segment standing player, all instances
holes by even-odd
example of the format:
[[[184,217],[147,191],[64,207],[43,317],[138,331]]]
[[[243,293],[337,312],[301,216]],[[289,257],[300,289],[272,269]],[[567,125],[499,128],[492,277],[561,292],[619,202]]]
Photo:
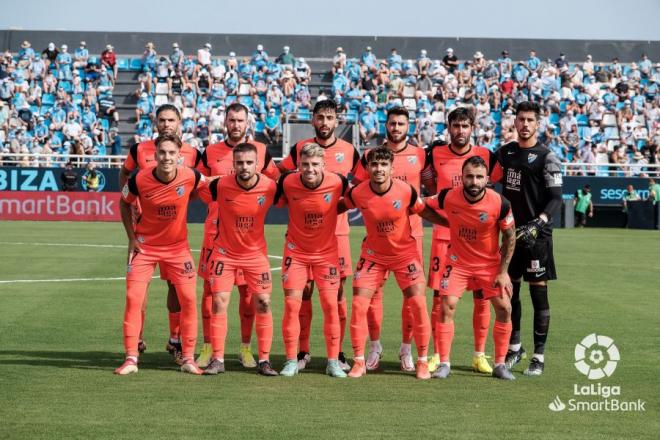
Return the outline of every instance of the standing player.
[[[528,101],[517,104],[515,126],[519,141],[507,144],[496,152],[498,160],[503,169],[503,195],[510,201],[515,221],[518,226],[516,247],[509,269],[509,274],[513,282],[512,309],[512,318],[513,326],[509,348],[506,358],[507,365],[510,369],[526,356],[520,337],[521,305],[519,295],[522,278],[528,282],[534,311],[533,327],[534,331],[534,354],[528,368],[524,371],[525,375],[535,376],[543,374],[544,364],[544,352],[550,319],[547,281],[557,279],[552,247],[552,218],[559,210],[562,203],[562,178],[560,160],[549,149],[538,143],[537,132],[539,122],[540,108],[537,103]]]
[[[424,186],[434,194],[442,190],[462,186],[462,166],[466,159],[475,156],[482,157],[488,166],[489,174],[496,181],[501,178],[501,169],[497,163],[496,157],[489,149],[470,144],[474,123],[474,112],[466,107],[459,107],[448,114],[448,129],[451,142],[447,145],[432,145],[427,152],[426,167],[422,174]],[[492,370],[485,355],[485,346],[491,317],[490,312],[490,300],[483,298],[481,291],[474,291],[473,296],[474,302],[473,313],[474,354],[472,360],[472,367],[475,371],[491,375]],[[434,292],[431,319],[432,323],[438,321],[440,310],[439,284],[442,272],[446,264],[445,257],[450,238],[450,229],[436,224],[433,229],[428,285]],[[439,342],[434,326],[433,335],[435,353],[429,362],[429,371],[434,371],[439,364]]]
[[[439,319],[436,323],[441,363],[434,374],[433,378],[447,378],[450,373],[450,354],[454,333],[454,316],[457,303],[466,289],[478,289],[483,297],[493,304],[496,316],[493,332],[495,348],[495,367],[491,374],[497,378],[511,380],[515,378],[504,364],[511,330],[511,309],[510,298],[512,287],[507,271],[515,245],[514,221],[509,202],[493,190],[487,188],[489,166],[481,156],[474,156],[464,161],[462,168],[462,185],[442,190],[436,199],[428,200],[428,205],[436,209],[443,209],[450,226],[450,242],[440,284],[441,309]],[[499,247],[500,230],[503,236],[501,253]]]
[[[248,109],[240,103],[233,103],[227,107],[225,115],[225,124],[227,131],[227,139],[219,143],[209,145],[203,154],[198,169],[206,176],[220,177],[234,174],[232,149],[237,145],[247,141],[246,133],[248,126]],[[202,301],[202,311],[204,344],[198,358],[198,364],[203,368],[207,366],[212,356],[210,325],[212,306],[212,297],[208,277],[208,268],[212,251],[212,243],[218,231],[217,203],[211,202],[208,207],[208,212],[204,227],[204,233],[199,265],[199,274],[204,280],[204,291]],[[240,293],[239,312],[241,324],[241,346],[239,352],[239,361],[245,368],[253,368],[258,365],[251,352],[250,346],[255,307],[240,270],[236,276],[236,284]],[[274,180],[278,177],[279,173],[264,144],[252,142],[257,150],[257,161],[259,165],[259,172]]]
[[[335,133],[338,123],[336,102],[330,99],[316,102],[313,110],[311,122],[315,132],[315,137],[300,141],[291,148],[290,154],[277,165],[282,173],[293,171],[297,169],[301,148],[310,143],[316,143],[325,150],[324,158],[325,166],[324,171],[339,174],[348,179],[350,173],[355,173],[359,160],[359,153],[353,145],[337,137]],[[338,309],[341,335],[340,342],[339,363],[346,372],[350,369],[347,363],[342,349],[346,326],[347,312],[346,300],[343,293],[343,289],[346,278],[352,274],[352,263],[350,249],[348,215],[344,213],[338,217],[336,233],[339,257],[340,281],[338,301]],[[312,307],[311,298],[313,291],[313,280],[304,288],[300,316],[300,335],[298,359],[298,369],[302,370],[311,361],[310,348],[310,338],[312,315]]]
[[[338,363],[340,333],[337,300],[340,279],[337,241],[335,235],[337,220],[337,205],[349,186],[347,179],[339,174],[324,172],[324,149],[317,144],[311,143],[306,145],[300,150],[299,165],[300,171],[284,175],[279,181],[276,202],[279,206],[288,205],[289,218],[283,255],[282,280],[285,297],[285,306],[283,320],[283,336],[287,360],[280,374],[286,376],[295,376],[298,372],[297,356],[300,328],[299,316],[304,288],[311,272],[317,285],[324,318],[324,331],[328,361],[325,373],[332,377],[345,378],[346,374]]]
[[[408,143],[409,119],[408,111],[402,107],[395,107],[387,111],[386,127],[387,139],[383,146],[393,152],[392,178],[404,181],[411,185],[420,196],[421,194],[421,173],[425,166],[425,151],[421,148]],[[382,346],[380,342],[380,337],[383,315],[383,305],[382,300],[383,286],[380,286],[373,295],[368,314],[370,341],[370,347],[366,364],[368,370],[377,370],[382,354]],[[399,352],[402,371],[415,371],[415,367],[412,357],[411,344],[413,336],[413,317],[409,303],[409,299],[406,295],[403,300],[402,315],[402,342]],[[423,262],[423,226],[421,217],[413,215],[410,219],[413,236],[416,240],[419,259]],[[354,183],[369,180],[366,157],[364,155],[355,175]]]
[[[132,176],[124,186],[120,203],[121,218],[129,241],[128,248],[127,284],[126,303],[123,328],[126,360],[114,373],[122,375],[138,372],[138,343],[142,320],[142,306],[156,263],[166,269],[167,276],[174,286],[181,308],[182,371],[194,374],[202,374],[194,361],[194,352],[197,334],[196,291],[196,274],[188,243],[186,218],[190,196],[203,178],[195,169],[178,165],[182,143],[177,135],[165,134],[156,139],[156,168],[142,169]],[[131,206],[138,199],[142,210],[139,222],[133,226]]]
[[[138,169],[149,169],[156,166],[156,145],[153,139],[133,145],[130,150],[121,168],[119,175],[120,188],[124,186],[130,175]],[[169,280],[163,266],[160,270],[161,279],[168,280],[168,290],[167,303],[170,332],[170,336],[165,349],[172,354],[177,362],[180,362],[181,346],[179,335],[180,329],[180,305],[173,285]],[[178,109],[172,104],[164,104],[158,108],[156,112],[157,130],[159,135],[169,134],[180,135],[181,127],[181,115]],[[199,163],[201,156],[198,150],[185,143],[181,146],[179,164],[193,168]],[[143,352],[147,349],[143,339],[143,333],[147,302],[146,296],[142,312],[142,327],[140,331],[139,351]],[[139,216],[140,207],[137,203],[134,209],[135,219]]]
[[[207,203],[213,201],[217,202],[218,233],[215,239],[208,269],[210,289],[212,293],[211,340],[213,351],[212,359],[203,374],[216,374],[225,372],[224,356],[225,342],[227,331],[227,308],[237,272],[242,271],[250,295],[256,298],[256,329],[259,355],[258,373],[267,376],[276,376],[277,372],[272,369],[269,359],[273,330],[270,302],[272,287],[271,274],[264,231],[264,222],[268,210],[273,203],[276,190],[276,182],[255,171],[258,167],[257,150],[253,144],[243,143],[233,147],[233,153],[235,176],[226,176],[215,180],[199,191],[200,198]]]
[[[443,221],[435,212],[427,208],[412,185],[401,180],[392,178],[394,154],[388,147],[380,147],[368,151],[366,155],[367,171],[370,179],[352,188],[340,204],[340,212],[354,207],[361,211],[368,234],[363,242],[360,258],[354,274],[351,325],[351,339],[354,352],[354,364],[348,376],[356,378],[367,373],[364,351],[368,329],[367,314],[374,293],[381,287],[389,272],[393,272],[413,314],[413,332],[418,354],[416,373],[418,379],[429,379],[427,352],[431,329],[426,304],[423,265],[419,256],[417,241],[413,235],[410,216],[417,213],[433,223]]]

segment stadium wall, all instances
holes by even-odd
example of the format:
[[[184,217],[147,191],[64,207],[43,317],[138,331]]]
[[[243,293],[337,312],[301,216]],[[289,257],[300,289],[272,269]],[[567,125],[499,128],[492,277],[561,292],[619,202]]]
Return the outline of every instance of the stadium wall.
[[[158,52],[168,54],[174,41],[178,42],[186,54],[192,53],[209,41],[213,46],[212,54],[225,56],[232,50],[241,55],[250,55],[258,44],[264,44],[266,51],[272,56],[277,56],[285,45],[290,46],[295,55],[311,59],[332,58],[337,47],[341,46],[349,57],[358,57],[366,46],[371,46],[378,57],[385,58],[394,46],[404,58],[416,58],[421,49],[427,49],[432,58],[442,58],[447,47],[452,47],[459,59],[471,59],[475,51],[482,51],[488,59],[496,59],[503,49],[507,49],[514,60],[527,59],[529,49],[535,49],[540,57],[556,59],[563,51],[572,62],[585,60],[587,54],[592,54],[594,61],[608,61],[617,56],[622,63],[639,61],[642,53],[647,53],[652,60],[660,60],[660,41],[579,40],[557,39],[502,39],[445,37],[441,38],[417,37],[345,36],[228,34],[107,32],[0,30],[1,47],[17,53],[23,40],[29,40],[35,50],[43,50],[51,41],[57,44],[65,43],[70,46],[84,39],[91,53],[99,54],[107,44],[112,44],[119,55],[137,55],[142,53],[147,42],[153,41]]]
[[[85,181],[86,168],[77,170],[79,174],[78,185],[75,192],[63,192],[61,177],[62,168],[33,168],[1,167],[0,172],[0,220],[99,221],[119,221],[119,170],[115,168],[96,168],[100,176],[99,192],[86,192]],[[608,215],[602,217],[596,216],[594,223],[600,226],[619,226],[623,224],[621,208],[621,200],[628,184],[633,184],[642,199],[648,198],[647,179],[642,178],[600,177],[583,177],[565,176],[563,189],[565,202],[571,206],[573,194],[586,184],[590,184],[592,191],[592,201],[597,208]],[[192,223],[202,223],[206,215],[206,206],[200,200],[194,200],[189,207],[188,221]],[[275,224],[285,224],[288,220],[287,209],[271,208],[266,223]],[[362,224],[360,216],[354,215],[351,224]]]

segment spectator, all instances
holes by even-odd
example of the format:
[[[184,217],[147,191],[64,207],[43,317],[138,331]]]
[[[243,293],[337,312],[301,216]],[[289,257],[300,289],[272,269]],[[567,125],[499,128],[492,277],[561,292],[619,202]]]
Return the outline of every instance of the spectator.
[[[587,183],[583,188],[576,191],[574,200],[575,220],[575,226],[582,227],[586,226],[587,217],[593,217],[593,204],[591,200],[591,187]]]
[[[361,64],[365,66],[367,70],[373,73],[377,72],[377,57],[373,54],[371,46],[367,46],[364,52],[361,57]]]
[[[290,51],[290,47],[288,46],[284,46],[283,48],[283,52],[279,55],[275,61],[277,63],[281,65],[288,65],[293,66],[295,61],[295,57],[294,56]]]
[[[177,71],[182,69],[185,58],[185,54],[180,48],[178,42],[172,42],[172,51],[169,58],[173,70]]]
[[[81,40],[79,47],[75,50],[74,54],[74,58],[73,67],[75,69],[86,68],[89,58],[89,52],[86,46],[86,42]]]
[[[420,52],[420,54],[417,59],[417,66],[418,68],[420,73],[425,73],[427,69],[431,66],[431,59],[428,57],[427,52],[424,48]]]
[[[65,170],[61,173],[62,191],[75,191],[77,188],[78,180],[78,176],[77,172],[73,168],[73,161],[68,161],[65,166]]]
[[[294,66],[295,76],[298,82],[302,83],[306,83],[310,80],[311,76],[311,70],[310,66],[306,63],[304,58],[300,57],[302,58],[298,58]]]
[[[511,74],[512,68],[512,61],[509,55],[508,50],[503,50],[500,57],[497,61],[498,68],[500,77],[502,77],[507,74]]]
[[[262,44],[258,44],[256,49],[253,53],[251,58],[250,63],[255,66],[258,71],[262,70],[268,63],[269,58],[267,53],[264,49]]]
[[[376,115],[373,111],[372,105],[366,105],[363,112],[360,114],[359,121],[359,125],[360,137],[363,145],[369,145],[371,140],[377,135],[379,123]]]
[[[116,81],[118,74],[118,67],[113,45],[108,44],[104,50],[101,55],[101,61],[102,65],[106,67],[109,70],[113,72],[113,76]]]
[[[47,67],[55,63],[59,54],[59,51],[53,42],[50,42],[47,47],[42,53],[42,55],[46,55],[46,57]]]
[[[97,192],[99,189],[100,178],[95,166],[93,162],[89,162],[87,165],[87,169],[85,174],[83,178],[85,183],[86,189],[89,192]]]
[[[454,73],[459,65],[458,59],[454,52],[452,47],[446,49],[446,54],[442,60],[443,66],[447,69],[449,73]]]
[[[33,48],[32,50],[31,43],[26,40],[21,44],[21,48],[18,53],[18,59],[19,57],[18,65],[21,69],[27,67],[30,63],[34,61],[35,57],[35,52]]]
[[[277,115],[275,109],[270,109],[264,121],[264,128],[262,132],[266,139],[269,144],[279,143],[281,138],[282,131],[280,118]]]
[[[403,60],[401,56],[397,53],[397,49],[396,48],[392,48],[387,58],[387,63],[389,67],[389,69],[401,71],[402,67]]]
[[[200,69],[205,69],[210,70],[211,64],[211,53],[212,45],[207,42],[202,48],[198,49],[197,54],[197,62]]]
[[[145,44],[145,49],[143,53],[142,58],[143,72],[150,74],[155,71],[155,69],[157,58],[157,53],[154,46],[154,42],[149,42]]]

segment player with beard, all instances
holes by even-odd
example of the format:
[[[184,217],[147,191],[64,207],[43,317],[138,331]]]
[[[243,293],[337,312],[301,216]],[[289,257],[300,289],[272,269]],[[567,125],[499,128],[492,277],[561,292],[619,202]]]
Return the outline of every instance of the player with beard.
[[[442,190],[436,198],[427,201],[427,205],[435,209],[443,209],[451,231],[446,261],[439,287],[441,299],[441,310],[436,324],[441,362],[433,377],[443,379],[450,375],[450,352],[454,334],[454,316],[457,305],[464,291],[470,289],[478,289],[483,297],[493,304],[496,316],[493,331],[495,350],[495,369],[491,372],[494,377],[506,380],[516,379],[505,365],[508,341],[511,333],[511,311],[510,298],[512,291],[508,270],[515,245],[515,226],[510,204],[505,198],[486,186],[488,182],[488,165],[482,157],[474,156],[464,161],[462,168],[462,185]],[[499,246],[500,232],[502,236],[502,247]]]
[[[544,352],[549,328],[550,316],[547,281],[557,279],[553,254],[552,238],[553,216],[557,214],[562,204],[562,177],[560,161],[554,153],[538,142],[537,133],[540,115],[539,103],[527,101],[518,104],[514,124],[519,140],[503,146],[496,153],[498,161],[503,169],[503,195],[510,201],[517,228],[516,247],[509,269],[509,274],[513,282],[512,309],[513,326],[509,348],[506,358],[507,367],[512,368],[526,356],[520,337],[521,305],[519,294],[522,280],[527,280],[534,310],[533,325],[534,355],[524,374],[530,376],[540,376],[544,370]]]
[[[325,171],[339,174],[348,179],[350,173],[355,173],[359,160],[359,153],[353,145],[337,137],[335,133],[338,124],[336,103],[331,98],[316,103],[313,110],[311,123],[315,132],[315,137],[299,141],[293,145],[288,156],[277,165],[282,173],[294,171],[299,167],[300,152],[304,146],[310,143],[316,143],[324,149]],[[339,363],[343,370],[348,371],[350,367],[346,361],[342,348],[345,334],[347,314],[347,307],[343,289],[346,278],[352,274],[352,262],[350,250],[348,214],[344,213],[338,217],[336,233],[339,257],[339,266],[341,279],[338,295],[338,308],[340,327],[340,344]],[[298,369],[302,371],[311,360],[310,347],[310,338],[312,315],[312,304],[311,300],[314,284],[311,278],[303,292],[300,314],[300,334],[298,360]]]
[[[393,153],[392,178],[406,182],[414,188],[417,194],[421,194],[421,172],[426,166],[426,159],[425,150],[408,142],[409,122],[409,115],[408,110],[402,107],[394,107],[387,111],[386,127],[387,139],[383,146]],[[369,326],[370,346],[366,362],[366,370],[374,370],[378,369],[383,349],[380,342],[380,338],[383,315],[383,306],[382,302],[383,286],[381,286],[373,293],[367,317]],[[415,365],[413,361],[411,346],[414,330],[414,319],[409,303],[410,297],[404,296],[402,311],[402,341],[399,353],[402,371],[415,372]],[[423,227],[421,217],[415,215],[410,218],[413,236],[416,240],[419,259],[423,262]],[[366,154],[365,153],[355,174],[355,185],[369,179]],[[385,272],[385,279],[389,276]]]
[[[227,139],[219,143],[209,145],[202,155],[201,161],[198,167],[199,171],[206,176],[219,177],[235,174],[233,163],[233,149],[236,145],[246,142],[246,133],[248,125],[248,110],[243,104],[233,103],[227,107],[225,114],[225,124],[227,132]],[[211,360],[213,353],[211,342],[210,324],[212,311],[212,298],[210,286],[208,280],[208,269],[213,248],[213,241],[218,233],[218,226],[217,203],[211,202],[208,206],[208,212],[204,227],[204,233],[199,265],[199,274],[204,280],[204,292],[202,300],[202,312],[204,343],[197,361],[200,367],[205,368]],[[255,306],[241,271],[237,271],[235,282],[240,293],[239,306],[239,312],[241,323],[241,346],[239,352],[239,361],[245,368],[253,368],[258,365],[251,352],[250,344],[255,315]],[[275,181],[279,176],[279,172],[264,144],[256,142],[251,142],[257,150],[258,171]]]
[[[449,188],[462,186],[462,166],[466,159],[475,156],[483,158],[488,167],[490,179],[497,181],[501,178],[501,169],[494,154],[486,148],[470,144],[474,125],[474,112],[466,107],[459,107],[448,114],[449,145],[433,144],[427,151],[427,165],[422,174],[424,186],[434,194]],[[472,360],[472,370],[486,374],[492,374],[492,369],[485,355],[485,348],[491,317],[489,300],[484,298],[481,291],[474,291],[473,296],[474,301],[473,315],[474,354]],[[432,322],[437,322],[439,316],[441,298],[439,292],[439,286],[444,267],[448,263],[445,259],[450,238],[450,228],[436,225],[433,229],[428,285],[434,292],[431,316]],[[429,371],[434,371],[439,364],[439,339],[434,327],[433,336],[435,353],[429,362]]]
[[[155,167],[157,163],[156,154],[156,145],[154,140],[148,140],[132,146],[120,170],[119,177],[120,188],[124,186],[130,175],[140,169],[147,169]],[[177,363],[181,362],[180,323],[181,309],[174,286],[169,280],[163,265],[160,269],[160,278],[168,281],[168,288],[167,303],[170,334],[166,348],[174,357]],[[159,135],[171,134],[181,136],[181,116],[179,110],[173,104],[164,104],[158,108],[156,112],[157,130]],[[187,144],[183,143],[180,150],[179,164],[193,168],[197,166],[202,156],[199,151]],[[142,307],[142,324],[138,346],[140,354],[146,350],[146,345],[143,339],[144,324],[146,315],[147,297],[146,295]],[[141,212],[138,199],[136,199],[133,209],[134,224],[139,217]]]

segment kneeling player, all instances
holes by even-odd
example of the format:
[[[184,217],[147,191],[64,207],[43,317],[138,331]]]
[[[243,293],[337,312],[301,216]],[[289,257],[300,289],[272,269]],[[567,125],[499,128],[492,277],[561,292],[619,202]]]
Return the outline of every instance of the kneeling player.
[[[345,177],[334,173],[324,172],[324,149],[315,143],[311,143],[304,146],[300,152],[299,171],[282,176],[278,185],[277,202],[280,206],[288,205],[289,219],[283,256],[282,279],[285,297],[285,307],[283,321],[283,336],[287,360],[280,374],[286,376],[293,376],[298,373],[298,362],[297,358],[300,329],[299,317],[304,289],[306,285],[310,271],[318,287],[320,300],[324,318],[324,331],[328,361],[326,373],[332,377],[345,378],[346,374],[339,365],[340,335],[339,316],[337,308],[337,299],[340,280],[338,249],[335,233],[338,214],[337,207],[340,199],[347,190],[348,182]]]
[[[276,183],[267,177],[256,172],[258,163],[256,146],[249,143],[242,143],[233,148],[233,165],[236,174],[223,177],[215,180],[200,192],[200,198],[207,203],[217,202],[217,214],[218,233],[214,242],[208,270],[210,287],[212,295],[212,310],[210,324],[210,336],[213,353],[211,360],[203,374],[216,374],[225,372],[224,356],[227,327],[227,308],[238,270],[242,272],[247,284],[248,293],[256,298],[256,328],[259,355],[258,374],[275,377],[277,373],[271,366],[269,359],[273,331],[270,301],[272,286],[270,267],[267,254],[267,246],[264,234],[264,223],[267,212],[273,202],[276,190]]]
[[[356,378],[363,376],[367,372],[364,353],[368,329],[367,314],[372,297],[382,283],[386,273],[394,273],[398,284],[409,304],[414,318],[413,333],[418,353],[416,374],[419,379],[429,379],[427,352],[431,329],[426,305],[425,290],[425,277],[415,238],[412,233],[410,215],[418,214],[434,223],[442,222],[442,218],[426,206],[414,188],[408,183],[392,178],[392,168],[394,153],[386,147],[378,147],[367,152],[366,162],[369,179],[352,188],[340,204],[340,212],[355,207],[361,211],[366,226],[367,236],[363,242],[361,255],[354,274],[352,310],[350,329],[355,362],[348,376]]]
[[[128,253],[126,306],[123,325],[126,360],[114,373],[122,375],[138,372],[138,342],[142,321],[141,309],[156,263],[166,269],[169,279],[175,287],[181,308],[182,371],[194,374],[202,373],[193,360],[197,331],[196,294],[196,274],[188,243],[186,218],[190,195],[197,187],[202,177],[198,172],[190,168],[176,165],[180,157],[181,141],[176,135],[166,134],[156,139],[156,168],[141,170],[130,178],[124,186],[120,203],[121,218],[129,240]],[[138,199],[143,213],[134,229],[132,222],[131,204]]]
[[[505,358],[512,326],[510,297],[512,290],[511,282],[507,272],[515,245],[515,228],[509,202],[493,190],[485,188],[488,181],[488,168],[482,157],[474,156],[465,161],[462,168],[462,187],[441,190],[437,198],[427,201],[430,207],[444,210],[450,225],[450,244],[440,285],[441,309],[436,331],[439,339],[440,365],[433,375],[434,378],[446,378],[450,373],[450,353],[454,332],[454,316],[457,303],[465,290],[481,290],[484,299],[489,299],[495,310],[496,317],[493,332],[495,348],[495,367],[491,375],[497,378],[511,380],[515,378],[505,366]],[[500,230],[503,236],[501,252],[499,248]]]

